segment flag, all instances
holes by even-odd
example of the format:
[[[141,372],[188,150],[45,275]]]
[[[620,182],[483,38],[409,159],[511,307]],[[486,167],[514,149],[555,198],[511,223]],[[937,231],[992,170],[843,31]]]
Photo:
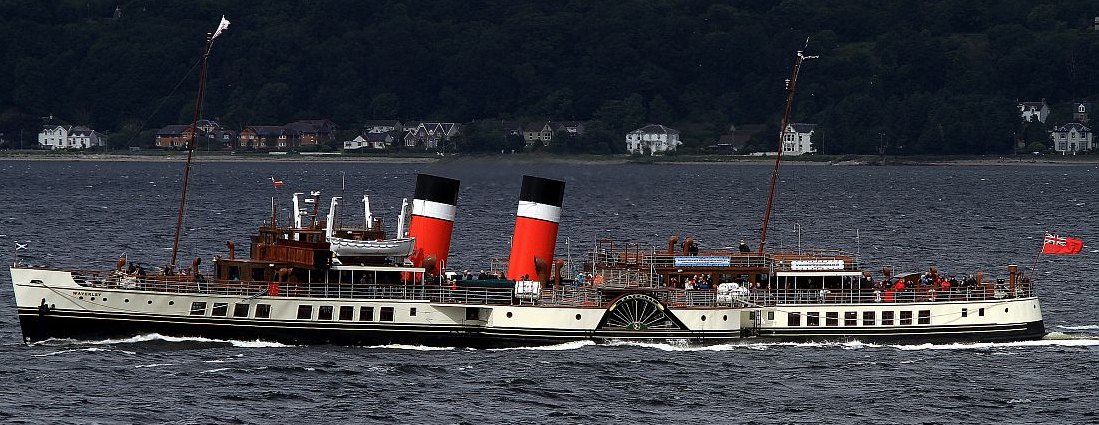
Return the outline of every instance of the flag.
[[[273,184],[274,188],[281,188],[284,186],[284,182],[280,180],[275,180],[272,176],[270,179]]]
[[[1059,237],[1055,235],[1049,235],[1047,234],[1044,239],[1042,253],[1052,255],[1072,255],[1079,254],[1083,247],[1083,240],[1067,237]]]
[[[16,247],[15,250],[17,251],[21,250],[26,249],[28,244],[20,244],[17,240],[15,243]]]
[[[230,23],[223,15],[219,24],[217,28],[213,34],[211,40],[215,39],[226,29],[227,29]]]

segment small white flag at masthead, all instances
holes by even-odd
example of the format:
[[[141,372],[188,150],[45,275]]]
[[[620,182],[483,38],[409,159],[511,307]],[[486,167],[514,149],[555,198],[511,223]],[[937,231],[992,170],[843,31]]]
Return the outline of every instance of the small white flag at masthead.
[[[223,15],[217,29],[212,36],[210,40],[216,39],[223,31],[229,27],[230,22]]]

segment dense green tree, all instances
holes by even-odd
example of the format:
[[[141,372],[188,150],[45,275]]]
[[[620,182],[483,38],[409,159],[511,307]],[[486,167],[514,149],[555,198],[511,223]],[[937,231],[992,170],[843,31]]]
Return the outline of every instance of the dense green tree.
[[[796,49],[822,56],[804,66],[794,121],[819,123],[829,153],[875,153],[884,138],[892,153],[1000,153],[1010,149],[1013,132],[1032,144],[1044,129],[1021,126],[1013,111],[1015,100],[1044,100],[1059,108],[1073,101],[1099,102],[1099,33],[1090,27],[1099,7],[1095,1],[948,0],[721,2],[627,0],[615,2],[384,0],[367,4],[350,1],[234,3],[222,0],[135,2],[98,0],[0,1],[0,112],[0,134],[37,133],[42,117],[51,114],[73,124],[84,123],[110,133],[112,147],[147,145],[153,141],[120,142],[163,126],[190,121],[204,36],[224,13],[233,23],[211,52],[205,115],[237,131],[247,125],[278,125],[295,119],[328,118],[349,129],[368,119],[469,121],[521,117],[544,120],[598,120],[585,135],[552,148],[570,152],[621,152],[625,133],[652,121],[682,129],[688,150],[710,143],[728,124],[776,123],[782,111],[783,85]],[[485,128],[480,135],[459,143],[458,149],[487,152],[510,151],[523,143]],[[1050,125],[1072,118],[1055,113]],[[771,137],[757,148],[773,150]]]

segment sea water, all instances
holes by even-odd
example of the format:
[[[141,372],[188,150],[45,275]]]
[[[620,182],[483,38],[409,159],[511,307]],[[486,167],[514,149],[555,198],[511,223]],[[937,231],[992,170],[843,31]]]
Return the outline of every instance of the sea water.
[[[1093,403],[1099,355],[1097,276],[1099,169],[1095,165],[1043,166],[853,167],[790,165],[782,169],[768,246],[787,250],[833,248],[856,252],[868,270],[920,271],[935,265],[942,273],[1005,276],[1007,264],[1018,264],[1034,275],[1049,335],[1044,341],[897,345],[862,342],[778,343],[749,340],[704,347],[670,344],[572,342],[544,347],[494,350],[396,345],[363,347],[292,346],[264,341],[239,341],[147,335],[98,341],[54,340],[24,346],[15,315],[9,274],[0,276],[0,421],[16,423],[271,423],[327,421],[401,423],[721,423],[824,422],[847,423],[1001,422],[1092,423],[1099,421]],[[374,214],[394,227],[402,198],[412,195],[416,173],[432,173],[462,180],[449,269],[487,270],[493,258],[506,258],[522,174],[533,174],[567,181],[557,256],[579,263],[599,238],[633,242],[648,250],[663,250],[668,236],[693,237],[704,249],[757,243],[771,166],[760,164],[687,165],[539,164],[468,160],[433,164],[266,162],[198,163],[194,169],[179,263],[226,254],[225,241],[232,239],[242,250],[255,227],[273,215],[285,221],[292,193],[320,190],[323,197],[344,195],[343,221],[350,226],[362,222],[361,197],[369,194]],[[2,161],[0,170],[0,254],[9,265],[15,253],[27,264],[98,269],[110,269],[119,255],[150,266],[164,265],[170,256],[183,164],[165,162]],[[1079,256],[1036,256],[1046,231],[1081,238],[1089,245]],[[271,188],[270,176],[287,183],[283,189]],[[14,252],[16,240],[28,248]]]

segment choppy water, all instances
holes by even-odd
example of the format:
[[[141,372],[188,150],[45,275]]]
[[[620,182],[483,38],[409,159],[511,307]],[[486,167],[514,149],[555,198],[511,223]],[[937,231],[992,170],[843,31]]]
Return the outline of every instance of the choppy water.
[[[168,338],[155,335],[108,341],[50,341],[29,347],[21,343],[8,274],[0,277],[0,421],[39,423],[225,423],[317,422],[532,423],[928,422],[1099,423],[1093,402],[1099,355],[1099,298],[1096,294],[1099,196],[1097,166],[843,167],[785,166],[770,245],[797,249],[799,238],[803,247],[836,247],[859,252],[870,269],[889,264],[900,270],[920,270],[933,265],[948,273],[986,272],[1003,275],[1009,261],[1036,268],[1049,339],[1019,343],[892,346],[860,343],[804,344],[737,344],[692,348],[669,345],[571,343],[552,347],[506,350],[439,349],[420,347],[297,347],[263,342]],[[559,256],[579,256],[598,237],[628,239],[659,248],[670,234],[692,235],[707,248],[756,239],[770,166],[755,165],[539,165],[465,161],[437,165],[260,163],[215,163],[196,166],[182,257],[222,255],[226,238],[243,247],[251,230],[270,214],[270,176],[288,183],[279,197],[284,205],[292,191],[340,192],[341,177],[346,176],[348,201],[370,193],[373,208],[392,225],[402,197],[411,195],[415,172],[428,172],[463,180],[450,267],[486,268],[491,257],[505,257],[522,173],[567,180]],[[24,262],[105,269],[124,251],[131,260],[163,265],[170,253],[181,164],[0,161],[0,257],[9,264],[15,241],[29,244]],[[1078,257],[1034,257],[1047,230],[1078,237],[1091,245]]]

